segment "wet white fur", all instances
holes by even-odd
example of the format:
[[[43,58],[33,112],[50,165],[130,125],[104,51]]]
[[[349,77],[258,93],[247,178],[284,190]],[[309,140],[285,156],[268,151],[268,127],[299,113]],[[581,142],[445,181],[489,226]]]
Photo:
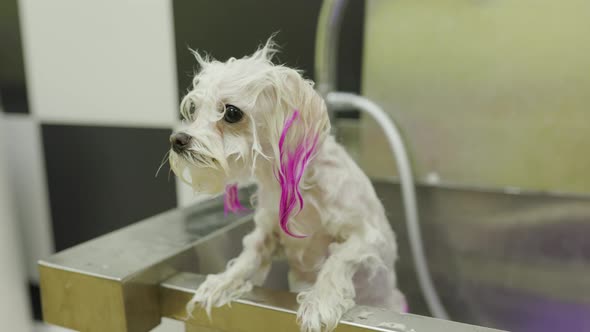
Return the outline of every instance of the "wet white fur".
[[[356,303],[402,311],[405,305],[404,295],[397,289],[394,265],[397,258],[396,240],[383,208],[368,178],[329,133],[330,126],[324,101],[314,90],[312,82],[304,79],[298,71],[270,62],[275,50],[271,40],[251,56],[220,62],[195,54],[201,68],[194,78],[193,88],[182,101],[181,109],[187,124],[182,130],[193,137],[190,155],[180,156],[171,150],[170,162],[175,173],[192,185],[195,190],[216,194],[222,192],[226,184],[255,181],[258,187],[254,219],[255,229],[243,239],[243,252],[230,262],[223,273],[208,276],[186,308],[191,312],[197,302],[210,314],[211,308],[224,305],[264,282],[274,256],[284,254],[290,265],[289,279],[291,291],[298,292],[299,309],[297,319],[302,331],[332,331],[342,315]],[[305,173],[301,187],[305,208],[290,221],[290,228],[294,233],[310,235],[302,239],[289,237],[279,227],[278,215],[280,188],[274,174],[279,161],[278,142],[284,121],[296,109],[300,110],[302,122],[294,126],[286,144],[296,145],[302,135],[316,134],[320,137],[318,152]],[[235,105],[244,111],[245,117],[237,124],[224,123],[223,114],[225,104]]]

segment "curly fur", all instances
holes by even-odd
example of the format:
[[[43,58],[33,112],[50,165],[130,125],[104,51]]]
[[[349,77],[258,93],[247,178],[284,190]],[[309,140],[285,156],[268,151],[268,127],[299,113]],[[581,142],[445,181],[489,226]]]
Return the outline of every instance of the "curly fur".
[[[272,257],[280,251],[286,258],[290,265],[289,279],[291,291],[297,292],[300,306],[297,317],[302,331],[332,331],[342,315],[356,303],[382,307],[402,311],[406,301],[397,287],[394,265],[397,258],[396,240],[381,204],[368,178],[330,134],[330,124],[324,100],[314,91],[312,82],[303,78],[300,72],[282,65],[272,64],[272,58],[277,50],[270,40],[250,56],[221,62],[194,52],[201,69],[194,77],[192,88],[181,101],[181,112],[185,119],[185,127],[181,130],[192,137],[190,147],[182,153],[170,152],[170,161],[173,171],[196,190],[215,194],[222,193],[228,184],[256,182],[258,188],[254,230],[243,239],[243,252],[228,264],[224,272],[207,278],[188,305],[189,312],[197,302],[210,313],[211,308],[223,305],[240,297],[254,285],[262,285],[270,268]],[[237,123],[227,123],[223,120],[226,104],[236,105],[245,113],[243,119]]]

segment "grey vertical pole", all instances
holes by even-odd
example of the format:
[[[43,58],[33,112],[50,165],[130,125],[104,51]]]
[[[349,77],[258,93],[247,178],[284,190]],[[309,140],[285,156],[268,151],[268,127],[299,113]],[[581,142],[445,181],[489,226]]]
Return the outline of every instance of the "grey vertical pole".
[[[12,199],[9,189],[9,183],[6,172],[6,160],[7,156],[3,147],[2,137],[0,134],[0,295],[0,323],[3,331],[32,331],[32,326],[30,312],[27,299],[26,279],[24,271],[24,265],[19,231],[12,204]],[[4,119],[0,113],[0,128],[4,127]]]
[[[349,0],[324,0],[320,12],[317,29],[315,51],[315,70],[316,90],[325,98],[328,93],[335,91],[336,87],[337,73],[336,74],[338,55],[337,57],[339,39],[342,20],[344,12]],[[331,121],[334,121],[333,113],[328,109]]]

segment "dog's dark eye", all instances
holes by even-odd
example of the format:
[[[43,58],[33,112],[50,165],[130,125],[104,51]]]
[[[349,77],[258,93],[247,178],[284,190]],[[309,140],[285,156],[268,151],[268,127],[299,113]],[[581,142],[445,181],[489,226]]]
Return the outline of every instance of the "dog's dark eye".
[[[194,102],[190,101],[186,103],[181,110],[181,113],[185,119],[190,120],[194,119],[194,116],[196,112],[197,108]]]
[[[241,120],[243,116],[243,112],[237,107],[233,105],[226,105],[225,107],[224,120],[229,123],[235,123]]]

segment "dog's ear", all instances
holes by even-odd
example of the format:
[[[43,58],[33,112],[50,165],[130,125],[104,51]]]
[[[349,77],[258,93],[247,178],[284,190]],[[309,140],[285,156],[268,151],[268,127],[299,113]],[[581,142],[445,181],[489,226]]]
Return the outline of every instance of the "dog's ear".
[[[271,99],[274,99],[274,110],[264,116],[266,124],[270,131],[269,136],[273,154],[273,166],[276,178],[281,188],[281,196],[279,210],[281,228],[288,234],[292,236],[300,236],[291,232],[287,225],[291,217],[303,208],[303,201],[299,186],[304,176],[306,168],[316,155],[318,149],[329,134],[330,124],[325,102],[313,88],[313,83],[303,78],[297,70],[281,66],[275,66],[271,83]]]
[[[281,131],[285,124],[292,116],[296,109],[299,113],[299,118],[294,121],[287,135],[288,141],[293,145],[297,145],[299,141],[315,137],[321,142],[329,132],[330,128],[330,124],[325,102],[318,93],[314,90],[312,81],[304,79],[298,71],[290,68],[283,67],[279,74],[280,82],[278,92],[278,112],[282,114]]]

